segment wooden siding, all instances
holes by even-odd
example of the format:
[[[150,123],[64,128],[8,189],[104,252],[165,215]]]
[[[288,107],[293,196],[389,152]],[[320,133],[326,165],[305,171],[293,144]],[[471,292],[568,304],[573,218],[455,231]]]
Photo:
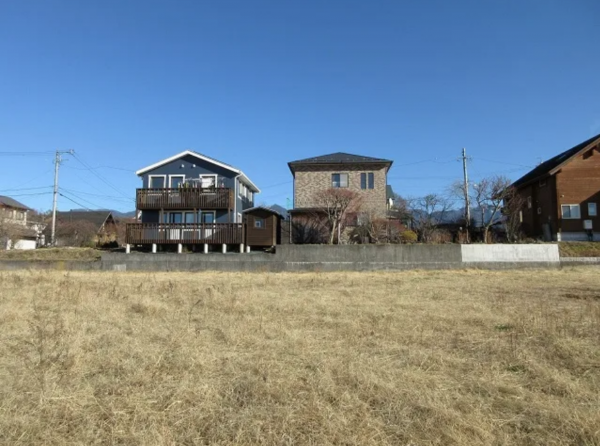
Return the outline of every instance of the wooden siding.
[[[244,224],[240,223],[218,223],[210,224],[188,223],[177,224],[151,223],[135,223],[126,225],[126,243],[131,244],[239,244],[244,243]]]
[[[136,196],[136,205],[138,210],[146,210],[169,209],[177,210],[184,209],[229,209],[233,208],[233,202],[234,198],[232,189],[224,188],[180,188],[172,189],[148,188],[146,189],[137,189]]]
[[[583,220],[592,220],[593,230],[596,232],[600,231],[600,217],[588,216],[588,203],[596,203],[598,208],[600,204],[600,147],[598,146],[577,157],[567,164],[556,174],[557,214],[560,218],[559,230],[562,232],[584,232]],[[580,204],[580,219],[562,219],[561,208],[562,204]]]
[[[279,217],[270,212],[259,209],[245,214],[246,228],[246,244],[249,246],[258,246],[267,247],[274,246],[278,243]],[[255,221],[261,218],[264,222],[264,228],[255,228]]]

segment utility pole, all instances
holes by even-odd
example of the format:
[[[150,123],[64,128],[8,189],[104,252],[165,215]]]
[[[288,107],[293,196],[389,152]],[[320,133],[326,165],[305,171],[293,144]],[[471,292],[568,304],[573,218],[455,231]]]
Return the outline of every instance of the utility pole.
[[[467,161],[468,159],[466,155],[466,150],[464,147],[462,150],[462,158],[464,178],[464,184],[463,186],[465,202],[465,207],[466,229],[466,240],[468,244],[470,242],[469,237],[470,224],[471,216],[470,210],[469,189],[468,177],[467,168]]]
[[[58,187],[59,167],[62,161],[61,154],[74,154],[74,150],[65,151],[61,151],[57,150],[55,156],[55,166],[54,183],[53,200],[52,217],[51,236],[51,240],[50,242],[51,246],[55,246],[56,215],[58,191]]]

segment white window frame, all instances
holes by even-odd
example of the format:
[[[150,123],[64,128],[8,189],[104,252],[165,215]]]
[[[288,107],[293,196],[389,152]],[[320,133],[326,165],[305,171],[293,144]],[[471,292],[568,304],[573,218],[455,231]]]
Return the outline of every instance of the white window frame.
[[[247,196],[248,200],[252,202],[253,200],[253,192],[250,190],[248,190]]]
[[[217,188],[218,186],[218,175],[216,174],[203,174],[199,175],[200,182],[200,186],[203,187],[202,184],[202,182],[203,178],[207,178],[211,177],[214,178],[214,187]]]
[[[244,183],[240,182],[239,183],[239,195],[242,199],[243,198],[247,196],[247,187]]]
[[[597,204],[594,202],[589,202],[588,205],[588,216],[591,217],[596,217],[597,215]],[[592,213],[591,206],[593,206],[593,211]]]
[[[341,188],[346,189],[344,188],[349,188],[350,177],[348,173],[346,172],[332,172],[331,175],[331,187],[334,188]],[[333,177],[335,175],[339,175],[339,185],[335,187]],[[345,175],[346,177],[346,184],[344,187],[342,184],[342,176]]]
[[[254,219],[254,228],[257,229],[265,229],[266,227],[264,218],[256,217]],[[257,226],[257,223],[261,223],[259,224]]]
[[[581,219],[581,214],[580,205],[578,204],[561,204],[561,215],[562,219],[569,220],[576,220]],[[576,217],[572,216],[567,217],[565,216],[564,209],[565,207],[569,207],[570,213],[572,215],[572,209],[577,209],[577,215]]]
[[[198,212],[198,222],[201,224],[216,224],[216,211],[204,211],[202,210]],[[213,215],[213,223],[203,223],[203,214],[207,214],[209,213]]]
[[[148,188],[151,188],[152,178],[163,178],[163,188],[167,188],[167,175],[148,175]]]
[[[181,184],[184,184],[185,182],[186,177],[185,174],[173,174],[169,176],[168,182],[169,188],[173,188],[172,185],[172,179],[175,178],[182,178],[183,180]]]

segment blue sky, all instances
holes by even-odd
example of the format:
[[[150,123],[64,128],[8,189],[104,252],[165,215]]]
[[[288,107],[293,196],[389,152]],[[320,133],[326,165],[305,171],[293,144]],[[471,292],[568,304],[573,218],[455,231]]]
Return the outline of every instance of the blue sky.
[[[133,171],[187,149],[196,150],[239,167],[263,189],[259,202],[284,204],[292,195],[292,180],[287,161],[339,151],[394,159],[389,181],[397,192],[408,197],[444,191],[463,174],[457,159],[463,146],[472,158],[469,167],[473,179],[496,173],[516,179],[530,167],[600,132],[600,32],[600,3],[596,0],[447,0],[402,1],[307,0],[129,1],[31,0],[0,2],[0,152],[40,152],[74,149],[82,163],[72,157],[62,165],[60,184],[74,201],[86,206],[133,210],[135,190],[141,183]],[[35,156],[0,156],[0,194],[10,195],[37,209],[51,208],[52,153]],[[60,196],[59,210],[82,207]]]

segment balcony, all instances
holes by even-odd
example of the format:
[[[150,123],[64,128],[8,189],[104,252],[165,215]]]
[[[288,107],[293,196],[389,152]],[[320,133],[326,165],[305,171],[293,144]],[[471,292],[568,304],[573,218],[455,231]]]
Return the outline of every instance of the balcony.
[[[187,188],[155,188],[137,189],[136,194],[136,205],[138,210],[183,209],[232,209],[234,202],[234,195],[232,189],[224,188],[205,188],[195,187]]]
[[[148,244],[239,244],[244,243],[244,223],[183,223],[179,224],[165,223],[135,223],[126,225],[126,243],[135,245]]]

